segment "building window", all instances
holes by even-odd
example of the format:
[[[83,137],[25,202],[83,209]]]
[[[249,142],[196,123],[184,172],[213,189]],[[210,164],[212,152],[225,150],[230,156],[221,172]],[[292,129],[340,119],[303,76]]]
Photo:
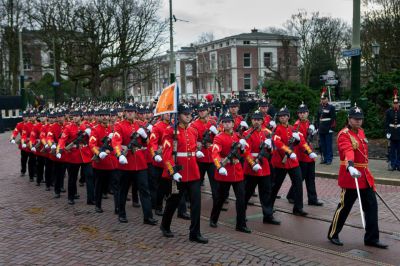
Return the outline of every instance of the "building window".
[[[211,56],[211,66],[210,64],[211,70],[215,70],[216,68],[216,56],[217,55],[213,54]]]
[[[32,68],[32,62],[31,55],[29,54],[24,54],[23,57],[23,62],[24,70],[31,70]]]
[[[230,44],[228,40],[226,43],[226,46],[230,46],[228,45]]]
[[[251,54],[249,53],[244,53],[243,58],[244,62],[243,60],[243,67],[251,67]]]
[[[219,56],[219,60],[218,65],[219,63],[219,69],[225,69],[225,56],[224,54],[220,54]]]
[[[251,74],[244,74],[244,89],[246,90],[250,90],[251,88]]]
[[[243,41],[244,46],[245,45],[249,45],[250,43],[250,41]]]
[[[220,42],[219,47],[223,47],[223,43],[221,43]]]
[[[267,67],[272,67],[272,53],[264,53],[264,67],[269,68]]]
[[[188,77],[192,76],[193,74],[193,65],[191,64],[185,64],[185,76]]]
[[[226,67],[229,68],[231,67],[231,58],[230,54],[227,54],[226,57]]]

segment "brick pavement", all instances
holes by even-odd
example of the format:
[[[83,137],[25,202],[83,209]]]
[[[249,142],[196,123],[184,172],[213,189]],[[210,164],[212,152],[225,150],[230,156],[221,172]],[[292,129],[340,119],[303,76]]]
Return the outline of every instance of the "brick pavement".
[[[289,244],[281,241],[256,234],[249,235],[236,232],[229,227],[221,226],[216,230],[209,228],[206,220],[202,219],[202,232],[211,242],[205,246],[188,241],[188,222],[174,219],[172,229],[175,233],[175,238],[169,239],[163,238],[158,228],[142,224],[142,210],[128,207],[129,224],[119,224],[116,217],[112,212],[112,199],[105,200],[104,205],[105,212],[101,214],[94,213],[94,207],[85,205],[85,195],[84,188],[78,188],[82,198],[73,206],[67,205],[66,195],[62,194],[62,199],[52,199],[52,192],[44,192],[44,186],[38,187],[28,181],[28,177],[19,177],[19,157],[16,147],[7,143],[8,134],[0,134],[0,216],[0,265],[158,265],[314,265],[323,264],[327,265],[344,264],[360,265],[365,264],[351,259],[296,245]],[[203,215],[209,215],[210,209],[203,209]]]

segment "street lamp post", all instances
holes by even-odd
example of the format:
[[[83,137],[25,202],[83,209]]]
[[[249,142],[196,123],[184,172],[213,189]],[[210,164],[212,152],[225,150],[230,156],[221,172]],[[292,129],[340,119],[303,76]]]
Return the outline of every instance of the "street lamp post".
[[[351,106],[359,99],[360,91],[360,82],[361,84],[360,75],[361,59],[361,55],[351,56]],[[353,18],[352,41],[352,48],[355,49],[360,48],[360,23],[361,17],[360,13],[361,5],[360,0],[353,0]]]
[[[380,46],[378,42],[377,44],[376,40],[371,46],[372,46],[372,52],[374,56],[374,66],[375,64],[374,69],[375,75],[378,75],[378,68],[379,64],[378,60],[380,51]]]

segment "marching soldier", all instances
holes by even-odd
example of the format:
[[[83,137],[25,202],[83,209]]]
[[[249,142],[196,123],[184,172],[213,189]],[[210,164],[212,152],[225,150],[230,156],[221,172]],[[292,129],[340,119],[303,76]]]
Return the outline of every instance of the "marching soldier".
[[[339,240],[339,235],[357,197],[357,192],[355,178],[357,178],[361,197],[362,208],[365,213],[366,227],[366,232],[364,238],[364,245],[380,248],[387,248],[388,246],[379,241],[378,214],[377,199],[376,201],[374,178],[368,168],[368,142],[365,136],[363,129],[361,128],[364,116],[362,111],[359,107],[355,106],[349,110],[348,117],[348,125],[338,133],[338,140],[337,142],[340,160],[338,184],[342,189],[340,200],[332,221],[328,234],[328,239],[334,244],[340,246],[344,244]]]
[[[316,121],[316,127],[318,131],[319,135],[319,143],[322,157],[321,164],[325,164],[330,165],[333,159],[332,144],[332,135],[334,130],[336,126],[336,114],[335,107],[329,104],[327,94],[326,88],[324,88],[321,94],[321,103],[318,110]]]
[[[234,120],[234,125],[233,129],[234,131],[238,131],[240,127],[241,128],[248,129],[249,127],[246,121],[244,121],[242,116],[238,114],[239,111],[240,101],[234,98],[229,102],[229,112],[233,118]]]
[[[213,203],[210,219],[210,226],[216,228],[222,206],[232,185],[236,198],[236,230],[242,232],[251,233],[251,230],[246,226],[245,201],[245,189],[243,169],[239,159],[244,156],[255,172],[261,170],[261,166],[252,159],[248,149],[248,145],[245,139],[240,139],[239,135],[233,130],[234,126],[234,119],[231,114],[226,113],[221,120],[224,130],[214,138],[212,150],[212,157],[216,168],[215,179],[218,185],[217,199]],[[233,143],[237,143],[236,145],[232,146]]]
[[[176,132],[172,126],[167,127],[162,141],[163,145],[163,157],[165,165],[164,171],[162,177],[165,179],[161,182],[168,182],[172,187],[176,185],[179,192],[177,193],[172,189],[171,193],[167,199],[160,229],[165,237],[173,237],[170,227],[173,215],[185,193],[189,196],[190,202],[190,216],[191,220],[189,241],[205,244],[209,241],[201,235],[200,230],[201,195],[200,186],[200,175],[196,160],[196,158],[205,157],[201,151],[196,151],[196,143],[198,139],[198,133],[193,127],[189,127],[189,123],[191,119],[192,109],[186,104],[180,104],[178,107],[178,118]],[[182,165],[182,169],[178,168]]]
[[[318,156],[313,152],[308,155],[308,151],[312,150],[311,144],[313,135],[316,133],[315,127],[308,119],[309,111],[307,106],[303,102],[298,108],[297,112],[299,119],[295,123],[293,127],[299,129],[297,130],[307,142],[304,142],[303,145],[295,145],[294,151],[296,154],[299,161],[301,172],[302,180],[305,180],[306,187],[307,191],[308,201],[308,205],[319,206],[323,206],[323,203],[318,200],[315,184],[315,158]],[[294,190],[293,185],[289,191],[287,197],[290,203],[294,203]]]
[[[280,123],[276,126],[272,140],[275,147],[273,153],[271,161],[275,171],[275,181],[272,189],[271,196],[268,201],[267,213],[268,217],[273,215],[273,209],[276,197],[287,174],[289,174],[292,184],[294,192],[294,200],[293,215],[306,216],[307,214],[303,209],[303,195],[301,171],[299,165],[296,153],[294,151],[294,146],[299,144],[303,145],[305,141],[299,133],[294,131],[292,127],[288,123],[290,115],[289,110],[285,107],[279,110],[277,114]],[[313,156],[311,150],[308,150],[307,153],[310,157]]]
[[[118,167],[120,173],[119,208],[118,206],[119,216],[119,221],[122,223],[127,223],[126,211],[125,209],[126,201],[130,186],[132,182],[136,182],[139,192],[144,218],[144,224],[156,225],[158,221],[153,218],[151,206],[151,198],[148,185],[147,169],[147,165],[145,156],[146,142],[148,136],[146,132],[135,120],[135,114],[136,106],[131,102],[125,105],[126,119],[118,123],[114,127],[114,132],[112,140],[112,146],[119,162]],[[122,147],[123,145],[127,147],[124,150]]]
[[[398,92],[396,88],[394,91],[393,108],[389,108],[386,112],[385,121],[386,137],[390,142],[389,161],[390,165],[389,166],[389,170],[392,171],[396,170],[400,171],[400,114],[399,107]]]
[[[266,99],[262,99],[259,103],[259,109],[261,113],[263,116],[263,127],[268,128],[274,128],[276,125],[275,121],[272,118],[268,113],[269,107],[269,105]]]
[[[43,112],[42,114],[38,114],[38,117],[34,124],[29,137],[29,144],[28,146],[31,151],[34,155],[36,159],[35,171],[36,173],[36,186],[40,186],[41,181],[42,183],[43,178],[45,163],[45,159],[44,155],[40,151],[43,146],[41,142],[41,131],[47,129],[42,129],[42,128],[46,123]],[[44,122],[44,124],[41,123]]]
[[[36,169],[36,157],[34,153],[30,150],[29,144],[29,140],[32,129],[36,120],[36,115],[34,110],[30,110],[28,116],[28,121],[24,124],[21,136],[21,147],[28,155],[28,174],[31,182],[35,181],[34,180],[35,173]]]
[[[15,138],[16,139],[18,135],[19,134],[21,138],[22,137],[22,133],[25,123],[29,122],[28,121],[28,115],[27,111],[24,111],[22,114],[22,121],[17,123],[17,124],[11,135],[10,142],[12,144],[16,144]],[[22,144],[20,143],[17,145],[21,152],[21,160],[20,158],[21,164],[21,176],[24,176],[26,172],[26,166],[28,159],[28,154],[25,150],[21,148]]]

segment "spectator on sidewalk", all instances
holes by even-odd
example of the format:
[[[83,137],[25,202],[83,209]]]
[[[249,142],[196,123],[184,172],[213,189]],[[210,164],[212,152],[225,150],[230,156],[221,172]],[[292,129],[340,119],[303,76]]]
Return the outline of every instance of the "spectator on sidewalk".
[[[400,117],[399,110],[398,92],[395,88],[393,102],[393,107],[386,110],[385,122],[386,136],[390,142],[389,161],[389,171],[393,171],[397,170],[400,171],[400,125],[399,121]]]

